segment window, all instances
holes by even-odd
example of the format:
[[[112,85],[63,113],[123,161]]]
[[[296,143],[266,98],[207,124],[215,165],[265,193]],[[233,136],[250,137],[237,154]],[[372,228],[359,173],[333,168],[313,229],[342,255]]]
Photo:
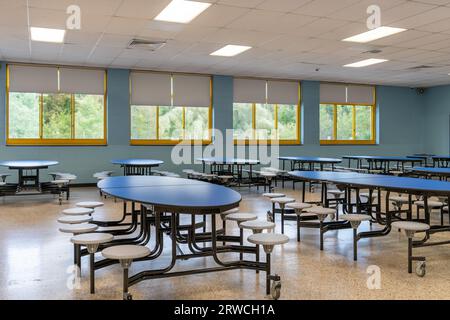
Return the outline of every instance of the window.
[[[270,81],[255,79],[240,79],[238,78],[234,80],[234,95],[233,118],[234,139],[238,142],[241,143],[275,140],[282,144],[300,144],[300,130],[299,126],[300,120],[299,83],[291,81]]]
[[[211,80],[209,76],[184,75],[175,75],[160,73],[140,72],[136,71],[131,73],[131,145],[176,144],[183,141],[211,143]]]
[[[7,89],[8,95],[7,113],[8,117],[7,144],[14,145],[96,145],[106,144],[105,107],[105,70],[59,68],[55,67],[10,65],[8,69]]]
[[[375,99],[375,87],[358,85],[325,84],[321,86],[320,123],[320,136],[321,144],[376,144],[375,129],[376,114]],[[337,102],[328,102],[333,100]]]

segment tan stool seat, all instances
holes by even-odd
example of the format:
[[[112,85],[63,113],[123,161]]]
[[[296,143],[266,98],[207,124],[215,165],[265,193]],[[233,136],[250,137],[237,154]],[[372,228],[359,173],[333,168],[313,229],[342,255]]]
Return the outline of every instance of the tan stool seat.
[[[263,196],[270,199],[276,198],[280,198],[285,197],[285,194],[279,193],[265,193],[261,196]]]
[[[312,208],[312,204],[297,202],[292,202],[294,203],[289,203],[285,206],[288,208],[293,209],[297,211],[301,211],[307,209]]]
[[[444,206],[444,203],[437,201],[428,201],[428,207],[431,208],[439,208]],[[424,207],[425,204],[424,201],[417,201],[413,203],[420,207]]]
[[[74,208],[64,209],[62,212],[63,214],[68,215],[75,215],[73,216],[82,215],[88,215],[94,213],[94,210],[89,208],[85,208],[79,207],[78,208]]]
[[[268,172],[260,172],[260,176],[270,178],[276,177],[277,175],[276,173]]]
[[[271,246],[284,244],[289,242],[289,237],[285,235],[280,234],[266,233],[261,233],[257,234],[254,234],[249,236],[247,240],[251,243],[253,244],[267,246]]]
[[[279,198],[272,198],[271,200],[273,203],[284,204],[292,203],[296,201],[295,199],[286,197],[281,197]]]
[[[256,220],[257,220],[257,216],[255,214],[247,213],[231,213],[226,216],[225,220],[235,221],[239,223],[247,221]]]
[[[103,202],[91,201],[84,201],[86,202],[82,202],[76,203],[76,207],[87,208],[93,209],[99,207],[104,206],[104,204]]]
[[[254,220],[250,221],[247,221],[240,223],[239,227],[245,229],[249,229],[254,231],[271,230],[275,228],[275,223],[266,221],[258,220]]]
[[[391,170],[390,173],[396,176],[402,175],[403,173],[403,171],[395,170]]]
[[[83,233],[87,233],[95,231],[98,229],[98,225],[91,224],[85,223],[87,224],[78,224],[62,225],[59,227],[59,231],[65,233],[79,234]]]
[[[69,183],[69,180],[65,180],[60,179],[56,180],[52,180],[51,183],[59,186],[63,186]]]
[[[424,223],[417,222],[411,221],[396,221],[391,224],[392,227],[395,228],[407,231],[411,231],[416,232],[426,231],[430,229],[430,226]]]
[[[328,190],[327,193],[334,195],[341,195],[345,194],[345,191],[337,190],[338,189],[334,190]]]
[[[409,197],[401,196],[391,196],[389,199],[394,202],[403,204],[408,203],[409,203]]]
[[[57,222],[64,224],[79,224],[89,222],[93,220],[92,216],[86,215],[81,215],[77,216],[63,216],[57,219]]]
[[[345,221],[355,222],[357,221],[361,222],[363,221],[367,221],[371,220],[371,217],[367,215],[361,214],[346,214],[342,216],[341,215],[341,219]]]
[[[117,245],[119,246],[114,246],[106,248],[107,249],[102,250],[102,254],[105,258],[109,259],[120,260],[130,260],[142,258],[148,256],[150,253],[150,249],[144,246],[134,245]]]
[[[336,211],[336,209],[330,208],[326,208],[318,206],[317,207],[313,207],[309,209],[307,209],[307,212],[310,213],[317,215],[334,215]]]
[[[71,238],[71,242],[75,244],[84,245],[92,245],[105,243],[110,242],[112,241],[114,237],[112,234],[104,233],[85,233],[83,234],[77,235]]]
[[[366,198],[368,199],[370,195],[368,192],[362,192],[364,193],[360,193],[359,196],[362,197]],[[372,199],[376,199],[378,196],[374,191],[372,194]]]
[[[234,208],[232,209],[231,209],[222,213],[220,213],[220,215],[223,221],[224,219],[225,221],[226,216],[230,214],[237,213],[239,212],[239,208]]]

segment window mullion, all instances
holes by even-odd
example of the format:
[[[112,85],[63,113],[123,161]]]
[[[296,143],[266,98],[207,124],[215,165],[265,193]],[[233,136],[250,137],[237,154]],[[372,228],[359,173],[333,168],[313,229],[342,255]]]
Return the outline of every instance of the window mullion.
[[[352,108],[352,139],[355,140],[356,140],[356,108],[355,104]]]
[[[156,109],[156,137],[158,141],[160,139],[159,124],[159,108],[161,107],[157,106]]]
[[[337,140],[337,106],[336,103],[333,107],[333,140]]]
[[[71,94],[71,138],[74,139],[75,139],[75,98],[74,94]]]
[[[257,139],[256,132],[256,103],[253,103],[252,106],[252,140],[256,140]]]
[[[275,139],[278,139],[279,136],[278,131],[278,113],[279,107],[278,109],[278,104],[275,104],[274,116],[274,120],[275,124],[274,122],[275,134]]]
[[[182,139],[184,140],[186,137],[186,131],[185,133],[186,129],[186,107],[183,107],[182,118],[182,124],[183,134]]]
[[[40,94],[39,105],[39,136],[42,141],[43,138],[43,94]]]

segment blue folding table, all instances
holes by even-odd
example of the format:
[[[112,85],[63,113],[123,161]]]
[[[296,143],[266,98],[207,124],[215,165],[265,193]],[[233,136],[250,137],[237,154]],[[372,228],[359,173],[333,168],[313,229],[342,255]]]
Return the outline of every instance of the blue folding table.
[[[7,167],[11,170],[18,170],[18,186],[19,190],[31,186],[35,188],[35,189],[39,189],[40,181],[39,170],[46,169],[50,166],[58,165],[58,161],[38,160],[14,160],[12,161],[1,161],[0,166]],[[26,183],[28,182],[32,182],[32,185]]]
[[[413,166],[419,163],[425,163],[423,158],[406,157],[386,156],[369,156],[363,155],[359,156],[347,155],[341,158],[348,160],[348,166],[352,168],[352,160],[356,160],[356,168],[361,169],[363,166],[363,161],[367,162],[369,170],[381,170],[385,173],[388,173],[390,171],[392,163],[396,163],[396,169],[404,171],[404,166],[409,163]]]
[[[146,159],[118,159],[110,161],[112,164],[119,165],[123,168],[125,176],[132,175],[152,175],[152,168],[164,164],[164,162],[160,160]]]

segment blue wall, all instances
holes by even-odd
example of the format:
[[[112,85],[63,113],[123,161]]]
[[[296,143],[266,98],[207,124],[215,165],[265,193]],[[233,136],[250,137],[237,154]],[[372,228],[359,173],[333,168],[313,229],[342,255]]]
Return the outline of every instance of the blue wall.
[[[280,146],[280,153],[284,155],[339,156],[347,154],[402,155],[419,152],[435,152],[440,145],[429,149],[425,147],[425,140],[436,139],[435,135],[425,139],[424,131],[431,131],[425,128],[425,116],[429,115],[427,103],[436,103],[430,96],[435,93],[450,103],[450,93],[444,92],[445,88],[430,89],[426,95],[417,95],[415,91],[408,88],[377,86],[377,99],[379,126],[379,144],[374,146],[319,146],[319,82],[302,81],[302,132],[303,146]],[[93,182],[92,174],[97,171],[114,169],[119,174],[119,168],[112,166],[110,160],[116,158],[143,157],[165,160],[164,170],[179,172],[184,168],[193,166],[178,166],[171,163],[172,146],[129,146],[130,123],[128,70],[118,69],[108,69],[108,146],[98,147],[5,147],[5,64],[2,62],[0,73],[0,133],[0,160],[21,159],[46,159],[59,161],[60,165],[54,168],[55,171],[63,171],[75,173],[79,178],[78,182]],[[214,127],[222,131],[232,126],[233,78],[228,76],[214,76],[213,81]],[[448,153],[448,111],[443,119],[439,118],[440,122],[445,122],[446,132],[445,153]],[[442,102],[440,105],[444,114],[449,103]],[[432,123],[434,119],[426,118],[428,123]]]
[[[446,155],[450,153],[450,143],[449,139],[450,131],[449,127],[450,117],[450,86],[441,86],[428,89],[425,94],[426,104],[426,109],[425,118],[421,120],[425,122],[425,143],[427,151],[436,154],[442,154]]]

